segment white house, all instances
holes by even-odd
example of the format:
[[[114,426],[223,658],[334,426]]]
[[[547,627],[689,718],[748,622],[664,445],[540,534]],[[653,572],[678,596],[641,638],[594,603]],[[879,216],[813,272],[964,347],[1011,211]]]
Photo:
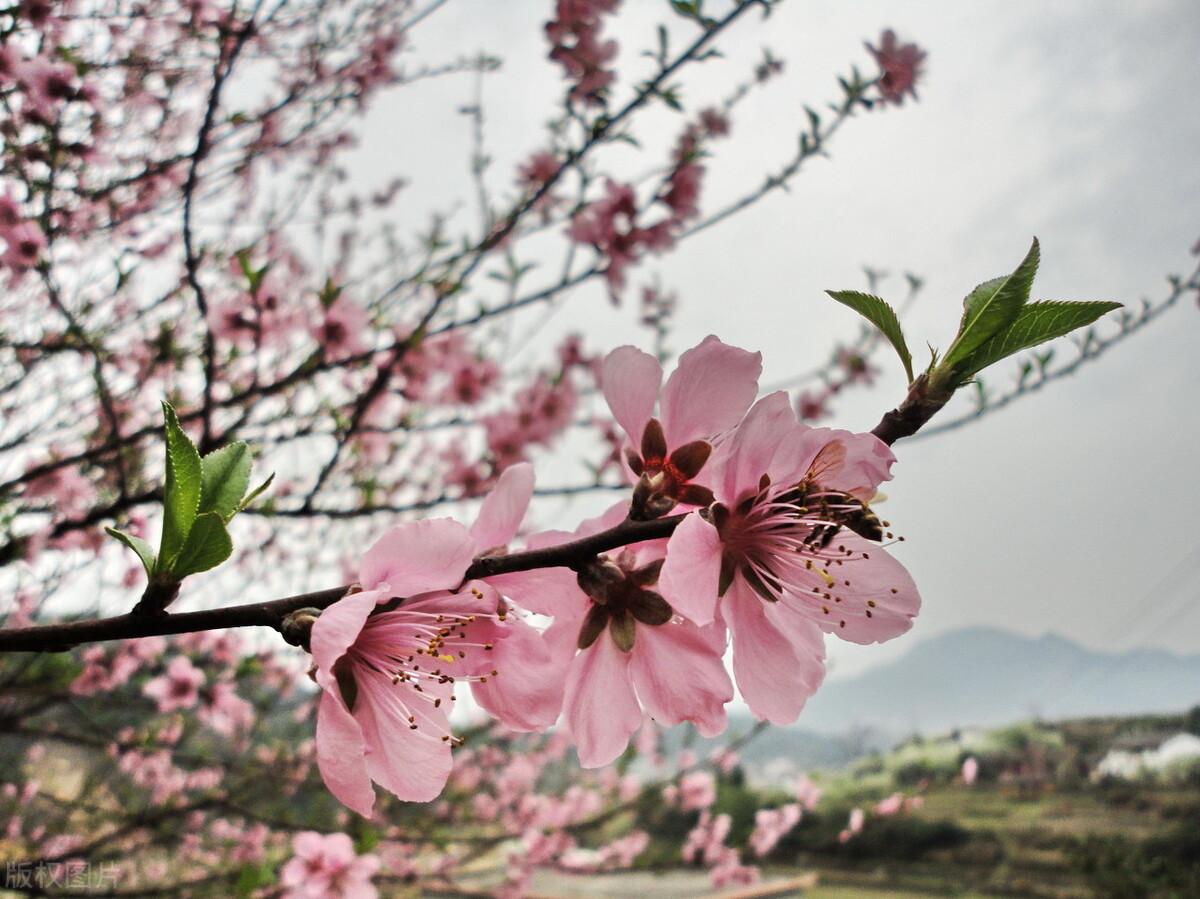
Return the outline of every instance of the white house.
[[[1161,773],[1174,762],[1190,759],[1200,759],[1200,737],[1189,733],[1181,732],[1138,751],[1123,749],[1110,749],[1097,765],[1093,774],[1095,778],[1112,777],[1131,779],[1147,774]]]

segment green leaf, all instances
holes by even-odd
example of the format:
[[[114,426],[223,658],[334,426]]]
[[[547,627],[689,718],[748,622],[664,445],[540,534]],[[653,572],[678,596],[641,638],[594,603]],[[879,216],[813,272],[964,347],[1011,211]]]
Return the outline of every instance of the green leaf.
[[[911,356],[905,341],[898,318],[893,308],[879,297],[855,291],[826,291],[832,298],[856,311],[882,332],[899,355],[910,383],[914,380]]]
[[[216,512],[227,522],[239,511],[249,483],[251,468],[251,457],[248,445],[239,441],[211,452],[201,460],[202,484],[199,513]]]
[[[247,862],[240,867],[235,885],[236,895],[242,899],[247,899],[261,888],[270,885],[275,878],[275,870],[273,866],[265,863],[256,864]]]
[[[145,540],[110,527],[104,528],[108,534],[123,543],[137,554],[143,565],[149,578],[154,574],[156,559],[152,548]]]
[[[180,426],[175,411],[168,403],[163,402],[166,437],[166,473],[164,497],[164,516],[162,538],[158,557],[160,565],[170,561],[180,550],[187,538],[199,509],[202,479],[200,456],[195,446]]]
[[[1023,306],[1027,303],[1040,256],[1039,244],[1035,238],[1025,258],[1012,274],[987,281],[975,288],[964,300],[964,310],[957,337],[946,353],[942,364],[948,370],[959,371],[959,363],[989,339],[1001,334],[1016,320]]]
[[[1029,304],[1023,308],[1014,322],[1002,333],[985,342],[960,361],[955,369],[961,384],[965,384],[973,375],[990,365],[1023,350],[1067,334],[1079,328],[1086,327],[1108,312],[1120,308],[1121,304],[1112,302],[1078,302],[1045,301]]]
[[[249,493],[241,503],[237,511],[241,511],[246,508],[266,490],[267,490],[274,480],[275,475],[273,472],[261,485]]]
[[[178,579],[216,567],[232,555],[233,545],[222,517],[215,512],[206,512],[197,516],[177,557],[169,562],[170,572]]]
[[[318,297],[323,309],[329,310],[337,301],[342,292],[343,288],[327,277],[325,284],[318,294]]]

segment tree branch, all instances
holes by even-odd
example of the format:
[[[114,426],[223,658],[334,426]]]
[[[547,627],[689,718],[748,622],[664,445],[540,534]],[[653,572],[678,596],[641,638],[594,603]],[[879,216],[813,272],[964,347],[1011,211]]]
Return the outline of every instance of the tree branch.
[[[302,608],[326,608],[344,596],[352,584],[269,601],[209,610],[151,616],[122,615],[103,619],[74,621],[57,624],[0,630],[0,652],[62,652],[84,643],[186,633],[237,627],[269,627],[278,630],[286,615]],[[475,559],[464,575],[464,581],[502,574],[548,567],[580,567],[600,553],[625,545],[669,536],[688,513],[647,521],[624,521],[609,530],[574,541],[545,548],[496,556],[484,556]]]

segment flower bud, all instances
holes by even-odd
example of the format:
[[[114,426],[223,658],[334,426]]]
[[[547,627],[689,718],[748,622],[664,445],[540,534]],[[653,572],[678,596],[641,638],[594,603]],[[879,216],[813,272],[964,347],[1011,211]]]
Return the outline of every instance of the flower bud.
[[[279,626],[279,630],[285,641],[291,645],[300,646],[309,652],[309,641],[313,624],[321,614],[321,610],[313,607],[306,607],[294,611],[285,616]]]

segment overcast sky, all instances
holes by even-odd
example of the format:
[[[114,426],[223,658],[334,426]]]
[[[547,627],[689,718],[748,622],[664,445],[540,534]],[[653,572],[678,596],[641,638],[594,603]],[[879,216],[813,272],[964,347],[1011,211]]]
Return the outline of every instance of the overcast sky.
[[[1044,251],[1034,299],[1115,300],[1130,304],[1164,295],[1166,273],[1191,271],[1190,249],[1200,235],[1200,54],[1200,6],[1195,0],[922,2],[789,3],[763,24],[756,15],[726,43],[730,58],[711,62],[685,101],[693,111],[720,99],[767,45],[788,64],[784,76],[734,115],[734,134],[709,165],[708,195],[714,202],[739,196],[791,153],[806,105],[837,100],[834,78],[855,62],[869,75],[873,66],[861,43],[888,27],[929,51],[919,102],[856,118],[786,192],[630,273],[633,286],[657,276],[682,302],[671,346],[680,351],[708,334],[764,354],[764,383],[781,380],[823,362],[833,342],[854,337],[855,315],[823,296],[825,288],[865,288],[861,266],[922,275],[927,287],[905,323],[911,348],[948,346],[966,293],[980,281],[1012,270],[1036,234]],[[907,541],[894,551],[912,570],[925,604],[912,636],[867,650],[831,641],[832,668],[844,674],[908,650],[918,639],[968,625],[996,625],[1034,636],[1051,630],[1104,651],[1149,646],[1200,652],[1200,478],[1197,474],[1200,311],[1192,298],[1100,361],[1070,378],[964,429],[895,447],[899,457],[882,511]],[[538,125],[551,116],[560,81],[539,31],[553,4],[455,0],[414,34],[415,59],[487,50],[505,58],[504,70],[483,85],[495,184],[502,189],[516,164],[539,146]],[[469,78],[399,92],[362,151],[364,161],[413,175],[410,209],[445,205],[449,191],[468,199],[466,122],[453,110],[474,99]],[[610,309],[600,288],[576,292],[546,332],[584,326],[594,349],[650,340],[631,327],[634,293],[621,310]],[[881,352],[881,386],[845,399],[831,425],[868,431],[904,394],[899,363]],[[666,4],[625,0],[619,71],[634,72]],[[679,131],[678,119],[664,131],[638,131],[649,146]],[[893,302],[903,297],[904,283],[895,276],[880,289]],[[631,173],[645,171],[651,161],[626,150]],[[1012,370],[1001,368],[984,379],[1001,388]]]

